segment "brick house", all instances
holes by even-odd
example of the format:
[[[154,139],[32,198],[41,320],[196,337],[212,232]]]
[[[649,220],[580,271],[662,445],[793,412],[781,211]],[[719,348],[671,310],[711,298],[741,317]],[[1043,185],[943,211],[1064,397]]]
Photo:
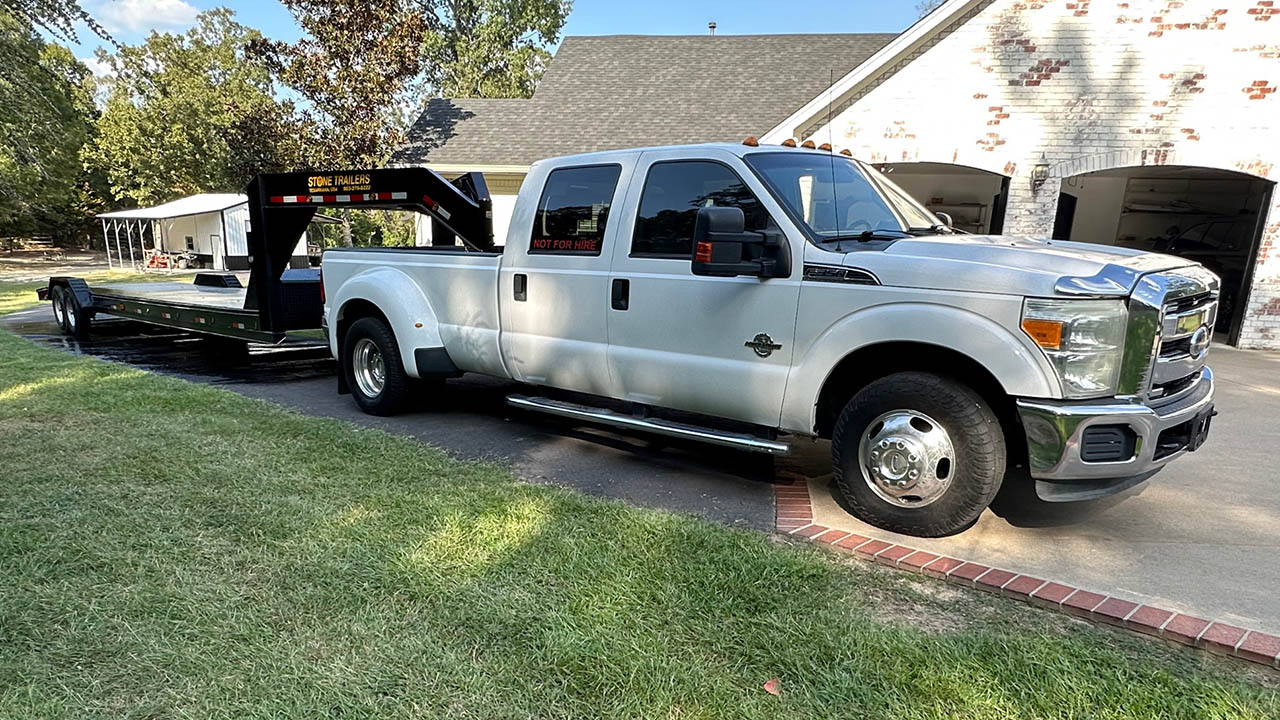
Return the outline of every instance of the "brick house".
[[[1280,349],[1280,229],[1280,194],[1273,190],[1280,171],[1280,0],[949,0],[760,138],[774,143],[790,137],[827,141],[879,166],[923,202],[951,214],[967,229],[1160,249],[1200,260],[1225,277],[1219,338],[1246,348]]]
[[[1200,260],[1225,278],[1218,339],[1249,348],[1280,350],[1280,255],[1270,252],[1280,238],[1280,136],[1280,0],[949,0],[901,34],[566,37],[532,99],[439,99],[430,101],[393,162],[426,165],[447,174],[483,170],[494,197],[495,231],[503,237],[515,196],[530,162],[543,157],[632,146],[739,140],[750,134],[775,143],[791,137],[830,143],[878,166],[924,203],[953,217],[958,227],[973,232],[1009,233],[1160,250]]]

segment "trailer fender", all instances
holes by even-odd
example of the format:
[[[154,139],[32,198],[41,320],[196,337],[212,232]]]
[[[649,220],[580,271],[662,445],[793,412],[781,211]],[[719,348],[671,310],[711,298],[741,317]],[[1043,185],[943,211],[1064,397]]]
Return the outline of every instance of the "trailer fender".
[[[84,279],[78,277],[64,276],[55,276],[50,278],[48,287],[43,289],[44,293],[37,293],[41,300],[48,300],[51,296],[53,288],[59,286],[66,287],[74,296],[82,308],[90,308],[94,305],[93,296],[88,285]]]
[[[371,314],[368,310],[370,305],[385,318],[395,337],[406,373],[411,377],[420,378],[416,354],[421,350],[444,350],[436,315],[423,291],[408,275],[397,269],[389,267],[376,267],[361,272],[342,283],[337,296],[330,303],[339,309],[333,320],[329,340],[333,356],[341,359],[339,329],[346,325],[344,321]]]
[[[794,365],[789,375],[781,421],[781,428],[804,434],[813,433],[817,420],[817,404],[824,386],[832,371],[845,358],[858,350],[882,343],[907,342],[945,347],[963,354],[985,368],[1000,384],[1007,395],[1017,397],[1060,397],[1061,389],[1055,373],[1045,357],[1026,336],[1019,336],[988,318],[968,310],[932,303],[909,302],[873,306],[842,317],[819,335]]]

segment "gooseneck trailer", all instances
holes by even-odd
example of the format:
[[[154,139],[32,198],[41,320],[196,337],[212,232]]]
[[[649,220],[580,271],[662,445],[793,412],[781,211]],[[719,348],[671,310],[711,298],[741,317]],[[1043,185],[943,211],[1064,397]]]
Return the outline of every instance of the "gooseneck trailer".
[[[466,174],[451,182],[425,167],[345,171],[341,173],[301,172],[258,175],[248,186],[249,224],[247,243],[251,259],[247,288],[236,274],[223,272],[197,273],[193,282],[91,283],[74,276],[54,276],[38,292],[39,298],[50,302],[61,331],[69,335],[86,338],[96,315],[114,316],[206,335],[273,344],[283,341],[287,333],[322,328],[323,300],[320,271],[312,269],[289,269],[291,252],[320,207],[363,209],[376,208],[422,211],[433,219],[436,246],[445,245],[452,236],[474,250],[479,245],[492,246],[491,200],[481,174]]]

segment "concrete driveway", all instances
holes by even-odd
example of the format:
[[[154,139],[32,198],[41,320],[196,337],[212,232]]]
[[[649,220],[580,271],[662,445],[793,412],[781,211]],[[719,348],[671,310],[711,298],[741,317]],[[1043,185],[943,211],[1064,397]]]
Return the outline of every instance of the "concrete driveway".
[[[0,326],[41,342],[222,386],[310,414],[331,417],[416,438],[464,457],[504,460],[522,480],[559,484],[641,505],[694,513],[721,523],[766,529],[773,527],[772,479],[777,469],[808,475],[816,523],[973,561],[1272,633],[1280,633],[1280,484],[1272,457],[1280,451],[1280,356],[1215,347],[1211,362],[1218,377],[1218,416],[1208,445],[1175,463],[1143,486],[1104,501],[1067,505],[1044,504],[1011,485],[971,531],[938,541],[906,538],[867,527],[844,512],[831,495],[827,443],[801,441],[796,457],[778,461],[717,448],[641,439],[513,411],[501,401],[511,386],[470,376],[453,382],[434,410],[376,419],[358,412],[349,398],[337,395],[326,348],[306,342],[272,350],[256,349],[245,362],[211,362],[200,341],[171,332],[124,322],[99,322],[94,340],[82,345],[56,336],[45,307],[5,317]]]

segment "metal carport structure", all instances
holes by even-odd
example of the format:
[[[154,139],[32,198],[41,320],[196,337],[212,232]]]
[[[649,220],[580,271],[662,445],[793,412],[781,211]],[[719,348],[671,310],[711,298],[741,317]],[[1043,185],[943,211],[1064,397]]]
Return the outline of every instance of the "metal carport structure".
[[[229,250],[229,234],[242,245],[245,229],[242,221],[228,223],[227,211],[243,206],[247,207],[247,196],[235,193],[207,193],[190,196],[152,207],[110,212],[96,215],[102,221],[103,235],[109,267],[124,267],[124,258],[128,257],[130,267],[137,268],[145,253],[148,234],[152,250],[173,251],[169,244],[174,222],[183,219],[216,215],[217,233],[204,233],[208,238],[208,253],[212,267],[216,269],[227,269],[227,258],[236,255]],[[193,230],[190,236],[194,241],[200,234]],[[134,246],[135,238],[138,244],[136,253]]]

